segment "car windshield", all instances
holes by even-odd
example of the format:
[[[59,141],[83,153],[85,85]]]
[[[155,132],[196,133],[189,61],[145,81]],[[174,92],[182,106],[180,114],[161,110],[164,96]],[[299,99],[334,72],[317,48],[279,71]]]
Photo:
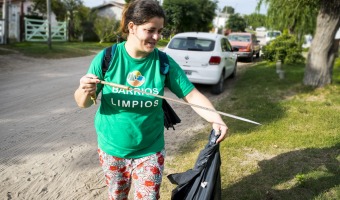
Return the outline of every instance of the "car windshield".
[[[185,37],[183,38],[173,38],[170,43],[168,48],[173,49],[183,50],[202,51],[212,51],[214,50],[215,42],[214,40],[198,38],[194,37]]]
[[[229,42],[230,41],[238,41],[245,42],[249,42],[251,41],[251,37],[248,35],[238,35],[234,34],[236,35],[232,34],[234,35],[228,35]]]
[[[267,35],[269,37],[276,37],[281,35],[281,33],[279,32],[268,32]]]

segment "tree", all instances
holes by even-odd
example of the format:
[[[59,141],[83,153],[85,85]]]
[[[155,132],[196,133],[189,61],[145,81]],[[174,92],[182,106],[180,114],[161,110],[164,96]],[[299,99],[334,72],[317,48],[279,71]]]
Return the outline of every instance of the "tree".
[[[317,6],[315,3],[316,0],[300,0],[302,1],[296,0],[289,1],[269,0],[261,0],[259,3],[263,1],[269,4],[266,23],[271,29],[275,29],[280,30],[288,29],[289,33],[296,34],[300,36],[307,34],[314,33],[316,21],[317,12],[318,12]],[[260,8],[260,4],[257,7],[258,11]]]
[[[217,5],[216,1],[206,0],[164,0],[163,7],[167,15],[167,29],[171,30],[172,33],[192,31],[208,31],[212,26],[212,22],[215,15],[215,10],[217,9]]]
[[[227,22],[226,23],[226,28],[230,29],[233,32],[244,32],[247,25],[246,26],[246,22],[243,17],[240,16],[239,13],[234,14],[230,15],[230,16]]]
[[[67,12],[68,17],[69,21],[69,27],[68,25],[69,35],[69,39],[74,39],[78,36],[76,35],[75,34],[75,13],[77,13],[79,9],[80,9],[82,5],[82,1],[80,0],[64,0],[62,1],[64,5]]]
[[[83,41],[85,36],[85,40],[92,33],[94,32],[90,30],[89,30],[87,26],[91,24],[93,24],[94,19],[96,18],[97,14],[96,12],[92,12],[90,8],[87,7],[82,5],[77,10],[74,17],[74,35],[82,38]]]
[[[67,15],[67,11],[62,1],[58,0],[52,0],[51,2],[51,6],[52,12],[56,15],[56,19],[59,21],[63,21],[65,20]],[[33,2],[33,9],[34,11],[38,11],[43,14],[47,13],[47,9],[46,2],[47,4],[46,0],[32,0]]]
[[[171,27],[170,29],[172,33],[174,33],[190,31],[193,29],[192,26],[197,23],[197,15],[198,11],[196,5],[193,1],[187,0],[175,0],[167,1],[165,0],[163,4],[164,9],[167,14],[168,26]]]
[[[229,6],[225,6],[222,10],[222,13],[233,14],[235,13],[235,9],[233,7]]]
[[[98,36],[100,40],[100,43],[105,42],[111,42],[115,40],[119,35],[119,33],[118,31],[120,22],[113,18],[103,17],[98,16],[95,20],[94,23],[94,30],[95,32]]]
[[[213,24],[212,23],[215,16],[216,16],[215,11],[217,8],[217,3],[210,0],[198,0],[197,3],[198,8],[199,12],[198,18],[198,22],[196,25],[196,31],[198,31],[207,32],[213,28]]]
[[[263,26],[266,26],[266,16],[262,14],[257,13],[253,13],[249,15],[245,15],[244,18],[247,24],[247,26],[252,26],[255,31],[255,28]]]
[[[67,19],[69,19],[68,29],[69,35],[69,39],[75,38],[78,36],[74,33],[78,32],[75,29],[75,18],[75,13],[77,13],[83,6],[82,0],[53,0],[52,3],[51,7],[53,12],[56,16],[57,21],[63,21]],[[46,0],[33,0],[33,4],[34,10],[38,10],[42,13],[46,13]]]
[[[340,26],[340,0],[291,0],[287,1],[277,0],[260,0],[258,4],[258,10],[262,3],[268,4],[268,13],[267,13],[270,24],[281,26],[284,28],[289,28],[290,32],[299,35],[303,35],[306,30],[315,32],[311,47],[310,47],[307,58],[303,82],[306,86],[322,87],[331,83],[332,81],[332,72],[336,53],[333,46],[335,43],[335,35]],[[312,21],[315,24],[311,24]]]
[[[333,45],[335,45],[335,35],[340,26],[340,1],[336,0],[322,0],[320,4],[320,8],[317,19],[317,25],[313,41],[310,49],[308,53],[307,62],[305,70],[304,79],[304,84],[307,85],[321,87],[331,83],[332,81],[332,73],[334,62],[338,49],[334,50]]]

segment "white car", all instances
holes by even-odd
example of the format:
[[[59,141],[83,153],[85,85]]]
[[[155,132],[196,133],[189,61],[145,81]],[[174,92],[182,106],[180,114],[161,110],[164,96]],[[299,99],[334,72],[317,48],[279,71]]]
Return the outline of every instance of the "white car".
[[[277,38],[278,36],[282,35],[281,31],[273,30],[271,31],[267,31],[265,36],[265,40],[266,44],[268,44],[273,40]]]
[[[187,32],[185,33],[180,33],[174,36],[163,51],[172,57],[180,66],[185,72],[190,81],[193,83],[212,85],[212,93],[219,94],[224,91],[224,80],[230,77],[235,77],[237,66],[237,54],[234,53],[231,45],[226,36],[220,34],[200,32]]]

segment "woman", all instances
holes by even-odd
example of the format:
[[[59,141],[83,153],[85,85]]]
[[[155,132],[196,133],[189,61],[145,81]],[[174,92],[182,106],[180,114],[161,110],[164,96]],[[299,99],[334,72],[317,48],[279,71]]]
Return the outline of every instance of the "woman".
[[[93,60],[87,74],[81,78],[79,87],[75,92],[75,99],[79,107],[87,108],[93,104],[92,98],[102,92],[101,103],[95,118],[95,126],[98,137],[98,150],[101,164],[106,178],[106,182],[109,188],[109,199],[127,199],[132,179],[134,182],[134,199],[159,199],[159,193],[164,165],[164,135],[162,101],[156,97],[137,92],[133,92],[100,84],[100,80],[117,83],[159,95],[164,95],[164,86],[168,87],[171,91],[184,101],[214,109],[210,101],[195,88],[175,61],[169,57],[170,70],[166,76],[160,73],[160,64],[158,58],[158,50],[156,46],[164,26],[165,14],[158,2],[153,0],[136,0],[126,6],[123,12],[121,27],[122,32],[127,35],[127,40],[117,45],[116,49],[104,78],[101,69],[104,52],[100,52]],[[220,132],[220,136],[217,142],[221,142],[226,136],[227,128],[220,115],[197,108],[193,108],[200,116],[212,123],[212,128]]]

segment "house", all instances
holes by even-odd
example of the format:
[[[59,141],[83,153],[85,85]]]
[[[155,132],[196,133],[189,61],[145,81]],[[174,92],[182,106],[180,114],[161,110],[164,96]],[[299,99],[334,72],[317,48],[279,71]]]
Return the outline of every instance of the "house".
[[[21,22],[23,21],[23,17],[26,10],[26,14],[31,5],[31,2],[22,0],[13,0],[9,1],[7,0],[8,10],[8,37],[15,40],[20,41],[21,36],[20,29]],[[1,31],[0,35],[3,36],[4,35],[5,27],[5,17],[5,13],[4,0],[0,0],[0,8],[2,24]]]
[[[121,20],[122,18],[122,12],[124,8],[125,4],[125,0],[114,0],[110,1],[104,1],[103,4],[100,5],[92,8],[92,10],[98,11],[98,15],[100,16],[112,18],[112,17],[118,20]],[[161,6],[164,0],[158,0]]]
[[[230,15],[226,13],[217,13],[216,17],[214,18],[213,23],[215,30],[214,32],[216,33],[220,33],[224,34],[226,30],[225,29],[226,22],[228,21]]]
[[[122,18],[122,12],[124,8],[125,2],[124,0],[113,0],[115,1],[104,2],[103,4],[92,8],[92,10],[97,11],[99,16],[111,18],[115,18],[117,20],[121,20]]]
[[[21,41],[23,37],[24,27],[24,16],[33,14],[33,1],[27,0],[7,0],[8,12],[8,38],[12,40]],[[0,15],[1,17],[0,22],[1,20],[0,26],[3,25],[0,28],[0,37],[3,36],[4,26],[4,18],[5,20],[4,12],[5,14],[4,0],[0,0]],[[57,22],[54,14],[52,14],[51,18],[52,24]],[[38,13],[34,13],[35,15],[40,16],[44,16],[44,14]]]

